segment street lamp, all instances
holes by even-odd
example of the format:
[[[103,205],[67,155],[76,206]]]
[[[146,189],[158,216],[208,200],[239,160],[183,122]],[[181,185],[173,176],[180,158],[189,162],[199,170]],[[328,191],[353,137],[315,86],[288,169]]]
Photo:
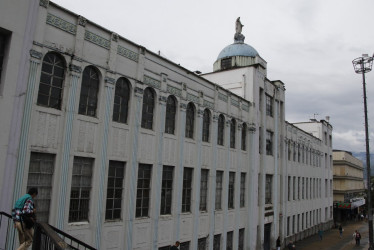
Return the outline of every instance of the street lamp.
[[[363,82],[363,90],[364,104],[365,126],[366,152],[367,177],[367,185],[368,189],[367,193],[368,207],[368,211],[369,243],[369,250],[373,249],[373,221],[371,195],[371,189],[370,166],[370,160],[369,139],[368,126],[367,105],[366,88],[365,77],[365,73],[370,72],[372,68],[373,61],[373,57],[369,57],[367,54],[363,54],[362,57],[357,58],[352,61],[354,69],[357,74],[362,74]]]

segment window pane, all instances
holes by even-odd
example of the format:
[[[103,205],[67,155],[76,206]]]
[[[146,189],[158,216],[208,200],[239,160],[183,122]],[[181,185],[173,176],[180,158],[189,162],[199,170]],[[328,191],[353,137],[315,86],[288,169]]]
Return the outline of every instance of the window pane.
[[[52,189],[52,182],[54,170],[55,155],[51,154],[41,153],[36,153],[32,152],[30,156],[29,174],[28,175],[27,190],[32,187],[38,188],[38,194],[35,199],[35,207],[37,207],[37,211],[38,221],[43,222],[48,222],[49,217],[50,205]]]
[[[174,134],[175,126],[176,107],[176,102],[174,97],[173,96],[169,96],[167,100],[166,108],[165,125],[165,133],[172,134]]]
[[[182,201],[182,212],[191,212],[190,209],[191,202],[192,186],[192,175],[193,169],[191,168],[184,168],[183,179]]]
[[[121,219],[122,198],[123,190],[123,185],[124,173],[125,163],[117,161],[109,161],[108,177],[107,192],[106,211],[106,215],[105,219],[110,220]]]
[[[207,142],[209,142],[210,132],[210,111],[207,109],[204,110],[203,119],[203,130],[202,141]]]
[[[154,94],[151,88],[147,88],[144,90],[143,99],[142,116],[141,127],[147,129],[152,129],[153,127],[153,122],[154,102]]]
[[[79,114],[96,117],[97,101],[99,82],[99,76],[98,72],[94,67],[90,66],[89,66],[84,69],[83,73],[81,89],[79,107]]]
[[[115,91],[114,101],[113,116],[113,121],[119,122],[122,123],[127,123],[128,110],[128,106],[130,94],[130,82],[125,78],[119,78],[116,84]]]
[[[136,212],[136,217],[146,217],[148,216],[149,204],[149,199],[151,175],[151,165],[147,164],[139,164],[138,175],[137,197]]]
[[[86,221],[88,220],[89,206],[90,195],[93,163],[93,158],[74,157],[73,170],[72,183],[70,200],[69,217],[69,222]]]
[[[186,123],[185,136],[186,138],[190,138],[192,139],[194,135],[194,131],[195,113],[195,109],[193,104],[192,103],[188,103],[186,113]]]

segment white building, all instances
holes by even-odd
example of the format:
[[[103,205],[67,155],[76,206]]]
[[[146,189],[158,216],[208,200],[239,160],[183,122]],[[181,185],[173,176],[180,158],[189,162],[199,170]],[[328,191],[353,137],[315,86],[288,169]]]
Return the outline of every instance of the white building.
[[[98,25],[47,0],[33,1],[6,0],[0,11],[0,63],[1,67],[0,108],[2,113],[0,138],[1,210],[9,212],[15,200],[31,186],[39,187],[37,202],[39,218],[100,249],[165,249],[177,240],[182,242],[182,249],[271,249],[279,235],[282,241],[300,239],[315,232],[318,226],[330,227],[332,219],[332,178],[331,143],[331,125],[325,121],[293,125],[285,122],[285,90],[283,82],[267,80],[267,66],[256,50],[245,44],[238,19],[234,43],[223,49],[214,65],[214,72],[200,76]],[[297,161],[289,155],[298,154]]]

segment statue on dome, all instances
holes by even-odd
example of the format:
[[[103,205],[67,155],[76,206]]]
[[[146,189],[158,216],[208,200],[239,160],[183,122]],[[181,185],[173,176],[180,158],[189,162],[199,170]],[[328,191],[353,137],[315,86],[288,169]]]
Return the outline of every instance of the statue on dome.
[[[242,34],[241,34],[243,25],[242,24],[240,20],[240,18],[239,16],[236,20],[235,27],[236,32],[234,36],[234,39],[235,43],[244,43],[245,36]]]
[[[242,30],[242,28],[244,25],[243,26],[240,20],[240,18],[239,16],[236,20],[236,34],[241,34]]]

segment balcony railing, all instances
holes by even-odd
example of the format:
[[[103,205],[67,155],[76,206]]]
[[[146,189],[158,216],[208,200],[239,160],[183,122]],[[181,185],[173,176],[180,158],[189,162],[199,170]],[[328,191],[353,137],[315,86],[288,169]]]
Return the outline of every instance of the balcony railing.
[[[34,233],[32,249],[35,250],[50,250],[48,249],[65,250],[71,249],[78,250],[96,250],[96,249],[83,242],[64,232],[46,223],[42,222],[36,222],[34,228]],[[11,215],[4,212],[0,212],[0,243],[0,250],[7,249],[15,249],[16,244],[14,239],[16,238],[12,236],[13,240],[8,239],[10,234],[14,235],[16,231],[13,226]]]

